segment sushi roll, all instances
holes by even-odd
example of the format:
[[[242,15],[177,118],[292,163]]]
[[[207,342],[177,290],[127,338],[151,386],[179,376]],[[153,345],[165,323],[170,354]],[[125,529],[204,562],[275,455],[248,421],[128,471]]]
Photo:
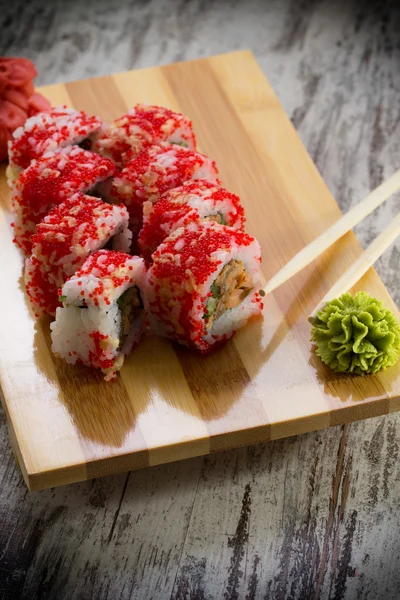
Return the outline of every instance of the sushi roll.
[[[107,197],[107,184],[115,173],[116,168],[113,162],[92,152],[82,149],[77,146],[71,146],[44,154],[40,159],[34,159],[31,163],[20,175],[14,185],[12,195],[12,205],[15,216],[14,225],[14,241],[23,251],[28,256],[31,251],[31,236],[36,230],[36,224],[41,221],[52,207],[60,204],[69,197],[80,191],[94,195],[101,195]]]
[[[91,148],[93,138],[103,128],[103,123],[98,117],[86,115],[83,111],[79,111],[64,106],[55,108],[47,113],[40,113],[29,118],[22,127],[17,128],[13,134],[13,140],[9,142],[9,164],[6,174],[11,187],[21,171],[28,167],[31,161],[40,157],[47,152],[70,145],[80,145],[86,149]]]
[[[143,218],[143,205],[145,201],[156,203],[167,190],[182,185],[186,180],[205,179],[215,184],[219,184],[217,167],[214,161],[202,154],[177,145],[172,145],[164,142],[150,147],[139,154],[127,164],[118,176],[114,178],[111,190],[111,198],[118,203],[123,203],[127,206],[130,217],[130,225],[133,233],[137,233],[142,226]]]
[[[165,107],[150,105],[137,104],[132,110],[133,114],[150,122],[152,126],[155,142],[158,143],[163,141],[182,146],[194,150],[196,149],[196,140],[191,120],[183,114],[175,112]]]
[[[148,263],[151,259],[151,255],[168,235],[178,228],[201,219],[213,221],[239,229],[243,229],[245,222],[244,211],[238,196],[219,186],[205,180],[187,181],[181,186],[168,190],[156,204],[149,202],[144,203],[143,220],[143,227],[140,232],[138,240],[141,254]]]
[[[196,141],[191,121],[183,115],[166,108],[155,106],[150,106],[138,104],[105,128],[105,129],[97,138],[94,145],[94,149],[101,154],[112,158],[118,166],[122,166],[147,147],[151,145],[165,141],[187,147],[193,151],[196,147]]]
[[[63,358],[70,364],[79,363],[101,369],[107,381],[114,379],[126,356],[139,344],[144,327],[144,315],[142,298],[145,268],[143,259],[116,251],[100,250],[89,257],[75,274],[65,282],[61,290],[62,307],[57,308],[56,319],[51,325],[52,351]]]
[[[128,228],[128,213],[124,206],[110,205],[96,198],[79,193],[53,208],[37,227],[37,232],[32,237],[32,255],[25,263],[25,277],[26,291],[37,317],[44,312],[53,315],[58,305],[58,289],[62,287],[67,278],[74,274],[90,254],[107,246],[125,252],[129,252],[131,241],[131,233]]]
[[[176,230],[161,244],[153,255],[153,262],[148,272],[145,298],[151,327],[157,334],[169,337],[184,345],[206,352],[215,344],[226,340],[252,316],[260,314],[263,306],[259,293],[261,253],[259,244],[255,238],[241,231],[212,222],[199,221]]]

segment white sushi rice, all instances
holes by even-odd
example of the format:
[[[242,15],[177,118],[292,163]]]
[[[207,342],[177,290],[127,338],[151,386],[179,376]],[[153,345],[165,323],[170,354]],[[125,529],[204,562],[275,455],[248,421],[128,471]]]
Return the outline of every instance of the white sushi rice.
[[[169,135],[166,141],[172,144],[177,144],[195,151],[195,147],[191,140],[192,133],[190,129],[186,123],[181,123],[183,124]]]
[[[103,338],[101,344],[103,352],[102,359],[111,360],[113,366],[102,369],[107,381],[115,378],[116,371],[122,367],[125,358],[139,342],[144,328],[144,310],[140,311],[139,316],[134,319],[130,332],[121,348],[119,348],[121,331],[121,312],[117,302],[124,292],[132,286],[137,286],[142,296],[145,276],[144,261],[140,258],[127,255],[125,263],[121,266],[110,265],[108,277],[103,277],[95,264],[90,272],[83,274],[79,272],[68,280],[62,288],[63,306],[57,308],[55,321],[50,325],[51,329],[52,349],[55,354],[63,358],[70,364],[80,362],[89,366],[101,367],[93,358],[97,353],[94,335],[100,334]],[[84,270],[89,261],[101,263],[107,260],[108,251],[104,250],[89,258],[81,269]],[[103,287],[102,294],[96,293],[100,282]],[[115,284],[115,278],[122,283]]]
[[[99,332],[108,338],[108,342],[104,349],[106,357],[112,360],[116,359],[121,325],[121,314],[117,305],[113,305],[108,312],[102,311],[93,306],[84,309],[72,305],[57,308],[55,321],[50,324],[52,344],[52,351],[70,364],[75,364],[79,360],[89,365],[89,353],[96,353],[95,341],[89,334]]]
[[[220,213],[226,217],[232,209],[232,201],[229,199],[214,201],[210,198],[206,198],[197,194],[191,194],[186,195],[185,199],[187,204],[198,211],[200,218],[203,218],[216,215]]]

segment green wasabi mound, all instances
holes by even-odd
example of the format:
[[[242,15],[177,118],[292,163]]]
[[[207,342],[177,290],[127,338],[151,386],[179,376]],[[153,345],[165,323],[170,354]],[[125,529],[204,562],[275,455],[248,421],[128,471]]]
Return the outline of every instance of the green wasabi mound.
[[[359,375],[374,373],[391,366],[397,361],[400,353],[400,326],[399,322],[393,313],[384,307],[382,302],[372,297],[367,292],[358,292],[354,297],[349,292],[330,302],[318,313],[311,332],[311,339],[317,346],[316,353],[326,365],[336,372],[351,373]]]

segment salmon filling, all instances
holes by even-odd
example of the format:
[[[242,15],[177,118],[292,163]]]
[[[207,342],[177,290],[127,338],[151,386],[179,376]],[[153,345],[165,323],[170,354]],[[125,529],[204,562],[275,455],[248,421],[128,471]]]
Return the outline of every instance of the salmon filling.
[[[121,313],[121,327],[119,341],[119,349],[121,349],[130,333],[135,319],[139,316],[140,312],[143,308],[143,306],[138,287],[134,286],[124,292],[117,301],[117,303]]]
[[[213,323],[217,319],[228,310],[237,306],[246,298],[253,288],[253,281],[251,276],[246,270],[242,261],[233,259],[226,265],[225,265],[216,279],[211,286],[211,290],[212,296],[207,300],[206,307],[206,311],[203,318],[206,319],[206,328],[210,329]]]

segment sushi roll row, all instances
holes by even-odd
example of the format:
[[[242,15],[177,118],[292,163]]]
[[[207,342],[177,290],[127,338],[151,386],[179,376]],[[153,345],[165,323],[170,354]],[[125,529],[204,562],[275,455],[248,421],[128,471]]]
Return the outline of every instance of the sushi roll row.
[[[196,142],[191,122],[186,117],[160,107],[146,107],[139,105],[120,119],[129,123],[129,127],[120,125],[120,120],[106,127],[97,117],[88,117],[84,113],[63,107],[29,118],[24,127],[17,130],[9,147],[8,183],[12,188],[12,205],[15,216],[14,227],[14,241],[27,257],[31,251],[31,236],[36,232],[36,226],[51,209],[76,193],[81,192],[100,197],[108,202],[119,204],[123,202],[128,207],[131,230],[138,234],[142,224],[143,203],[148,199],[155,203],[164,191],[177,186],[186,181],[203,177],[213,182],[218,182],[216,163],[194,149]]]
[[[46,313],[56,317],[51,326],[53,351],[71,364],[82,363],[102,370],[106,380],[114,379],[125,358],[139,342],[147,321],[155,332],[204,352],[227,339],[252,316],[261,312],[262,304],[259,293],[261,252],[257,241],[243,231],[245,222],[244,212],[238,196],[221,187],[215,162],[195,150],[196,142],[190,120],[168,109],[138,105],[107,127],[100,120],[66,108],[54,109],[50,115],[29,120],[10,145],[9,181],[12,188],[15,242],[26,255],[25,274],[26,291],[36,316]]]

